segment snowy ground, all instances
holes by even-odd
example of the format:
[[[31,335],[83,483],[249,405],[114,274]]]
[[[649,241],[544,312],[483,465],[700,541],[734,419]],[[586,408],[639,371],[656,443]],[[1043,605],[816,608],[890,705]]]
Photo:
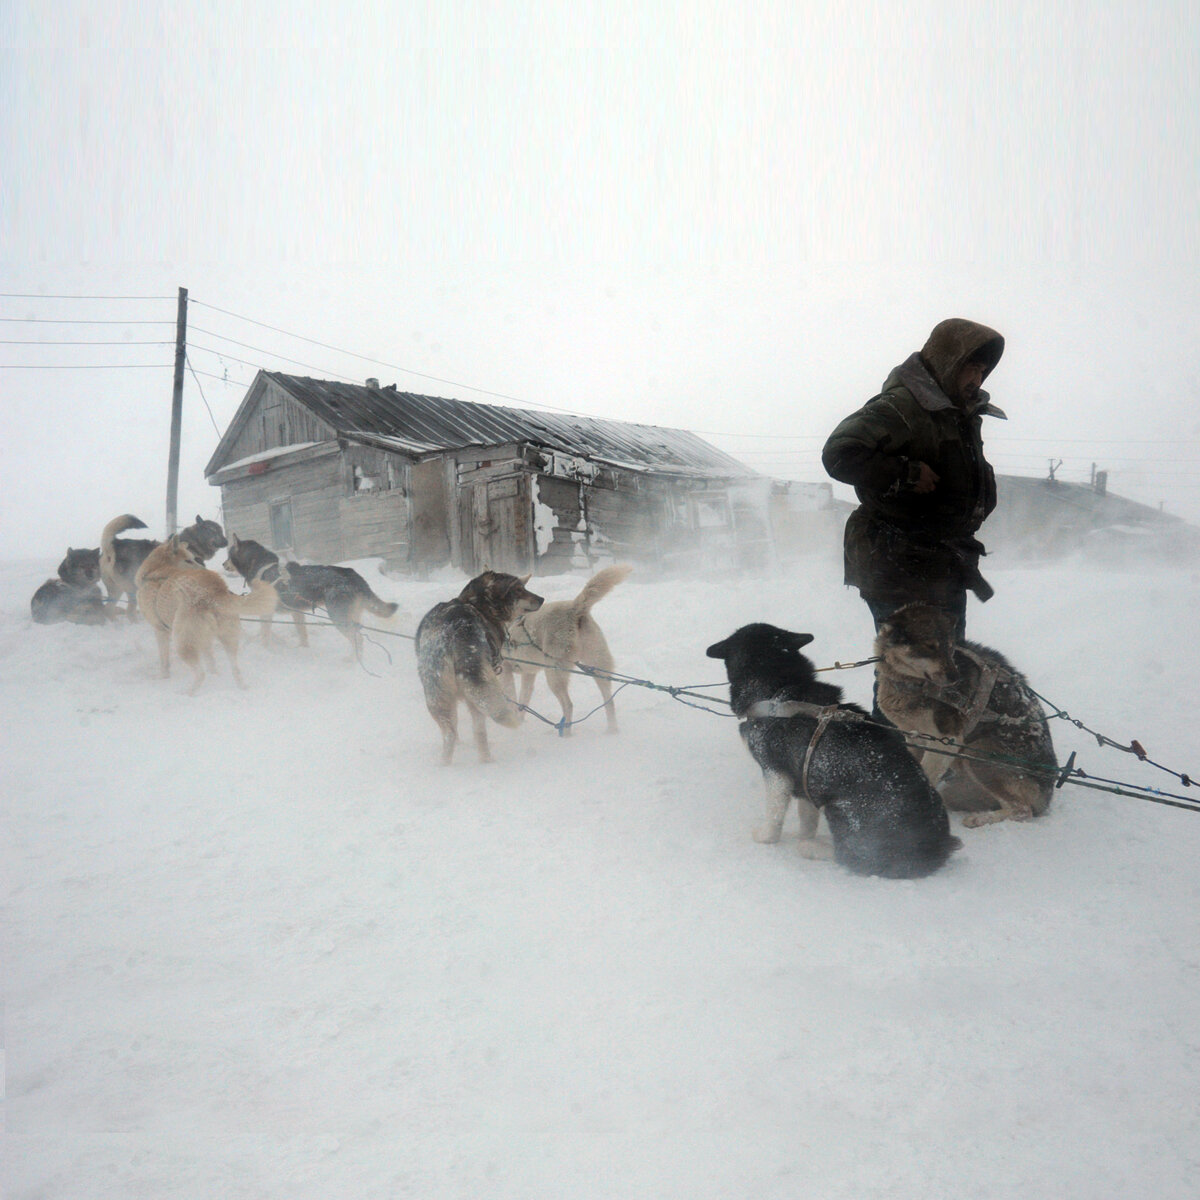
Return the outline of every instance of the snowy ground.
[[[629,687],[617,698],[623,732],[608,738],[599,714],[566,741],[541,724],[490,731],[497,762],[480,767],[468,739],[451,769],[438,767],[438,733],[422,706],[410,642],[380,638],[359,670],[332,629],[316,629],[311,650],[243,645],[244,693],[225,669],[191,700],[184,675],[160,682],[148,628],[33,627],[27,602],[54,562],[0,565],[0,683],[4,728],[4,977],[7,1059],[5,1194],[10,1200],[159,1197],[684,1200],[1195,1197],[1200,1176],[1200,815],[1068,786],[1040,822],[958,831],[967,844],[942,873],[916,883],[864,879],[797,857],[792,826],[774,848],[751,842],[762,786],[731,719],[689,709],[661,693]],[[1180,770],[1200,770],[1196,717],[1198,572],[992,567],[996,599],[969,612],[971,636],[1004,649],[1045,695],[1117,740],[1139,737],[1154,757]],[[817,634],[811,653],[821,665],[870,653],[866,607],[840,585],[837,563],[814,559],[777,578],[622,585],[596,608],[623,672],[675,685],[719,680],[704,647],[746,621],[764,619]],[[1181,787],[1059,721],[1055,741],[1093,774]],[[463,582],[449,575],[422,585],[373,577],[379,593],[402,603],[401,630]],[[869,667],[838,676],[851,700],[869,697]],[[550,599],[575,593],[579,576],[537,582]],[[575,681],[577,710],[593,706],[593,684]],[[542,682],[533,702],[558,716]]]

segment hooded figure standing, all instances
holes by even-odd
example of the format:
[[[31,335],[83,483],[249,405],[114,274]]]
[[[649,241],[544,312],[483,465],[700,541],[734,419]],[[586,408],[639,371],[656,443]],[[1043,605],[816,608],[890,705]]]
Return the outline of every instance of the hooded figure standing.
[[[920,601],[955,613],[960,639],[965,633],[966,591],[985,601],[994,593],[979,571],[979,557],[986,551],[974,535],[996,504],[995,474],[984,457],[981,432],[983,415],[1005,418],[981,386],[1003,354],[1004,338],[994,330],[971,321],[954,317],[935,325],[924,348],[891,371],[881,393],[839,424],[823,447],[823,464],[832,478],[853,485],[860,504],[844,527],[845,583],[858,587],[874,618],[876,626],[903,604]]]

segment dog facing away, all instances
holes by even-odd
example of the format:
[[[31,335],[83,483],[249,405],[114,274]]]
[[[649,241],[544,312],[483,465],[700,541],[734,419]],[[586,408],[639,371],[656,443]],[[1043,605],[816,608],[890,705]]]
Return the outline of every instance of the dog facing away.
[[[899,729],[941,737],[949,736],[973,757],[931,752],[915,746],[911,749],[950,810],[967,812],[963,825],[974,827],[1007,819],[1025,820],[1044,812],[1052,799],[1057,763],[1045,712],[1022,675],[998,652],[974,642],[955,640],[955,617],[943,610],[923,604],[907,604],[881,623],[875,645],[879,709]],[[1021,762],[1041,769],[1031,773],[1021,768]]]
[[[102,530],[100,552],[100,573],[111,602],[116,602],[123,595],[128,597],[127,612],[130,619],[136,619],[136,575],[146,558],[162,543],[152,539],[117,538],[117,534],[130,529],[146,529],[145,523],[133,514],[125,514],[112,519]],[[190,547],[200,566],[227,544],[222,528],[217,522],[203,518],[197,514],[195,523],[184,529],[178,536]]]
[[[347,567],[280,563],[279,556],[256,541],[231,535],[224,571],[241,575],[248,585],[258,579],[274,584],[280,605],[291,613],[301,647],[308,647],[308,639],[305,616],[319,606],[325,609],[331,621],[350,642],[356,659],[361,658],[361,625],[364,612],[387,620],[396,614],[399,605],[379,599],[358,571]],[[264,622],[262,638],[265,645],[271,641],[271,625]]]
[[[91,625],[104,624],[109,618],[100,589],[99,549],[80,549],[68,548],[66,556],[58,567],[58,577],[48,580],[38,588],[31,600],[31,615],[34,623],[49,624],[65,621]]]
[[[104,528],[101,537],[99,565],[102,579],[110,601],[114,603],[127,596],[127,614],[130,620],[136,619],[136,574],[150,553],[161,544],[153,539],[116,538],[117,534],[130,529],[142,529],[147,527],[142,520],[130,513],[113,518]]]
[[[602,631],[590,613],[592,607],[630,574],[634,568],[627,565],[614,565],[597,571],[573,600],[544,603],[539,609],[518,618],[509,629],[504,654],[508,668],[521,679],[519,704],[528,705],[538,673],[544,669],[548,685],[562,707],[563,733],[570,736],[573,707],[569,694],[570,674],[576,663],[597,669],[605,674],[593,676],[602,696],[609,734],[618,732],[610,680],[604,676],[613,671],[614,661]]]
[[[457,741],[458,702],[465,703],[471,718],[479,761],[491,761],[485,717],[512,729],[519,725],[519,711],[501,686],[502,650],[509,625],[524,615],[535,611],[543,605],[543,599],[525,589],[529,578],[486,570],[467,583],[457,598],[435,605],[420,621],[416,634],[418,670],[428,710],[442,733],[442,765],[450,764]]]
[[[202,656],[213,670],[212,645],[219,639],[228,657],[236,684],[245,687],[237,662],[241,617],[255,617],[273,612],[278,601],[271,584],[256,579],[248,596],[233,596],[221,575],[198,564],[195,550],[176,535],[150,553],[137,574],[137,594],[139,609],[157,635],[161,673],[165,679],[170,673],[170,645],[173,638],[178,656],[194,672],[190,694],[195,695],[205,678]]]
[[[941,867],[961,842],[951,834],[945,806],[907,749],[901,733],[871,721],[859,706],[842,704],[842,689],[817,681],[812,664],[799,652],[813,637],[758,622],[741,628],[707,649],[707,656],[724,660],[731,687],[731,708],[742,721],[738,730],[762,771],[766,788],[766,820],[753,834],[759,842],[778,842],[791,797],[796,796],[801,824],[800,852],[807,858],[830,858],[829,849],[815,837],[820,810],[824,812],[833,842],[832,858],[854,873],[895,878],[924,877]]]

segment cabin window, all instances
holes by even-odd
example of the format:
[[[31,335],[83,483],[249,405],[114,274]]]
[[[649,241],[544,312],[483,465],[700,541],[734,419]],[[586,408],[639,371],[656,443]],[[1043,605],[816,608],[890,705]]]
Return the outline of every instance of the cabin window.
[[[285,499],[280,501],[272,502],[269,506],[269,515],[273,547],[277,551],[288,549],[294,549],[294,541],[291,499]]]
[[[696,531],[707,529],[730,529],[732,525],[732,517],[728,497],[720,493],[712,494],[694,494],[690,497],[692,509],[692,526]]]

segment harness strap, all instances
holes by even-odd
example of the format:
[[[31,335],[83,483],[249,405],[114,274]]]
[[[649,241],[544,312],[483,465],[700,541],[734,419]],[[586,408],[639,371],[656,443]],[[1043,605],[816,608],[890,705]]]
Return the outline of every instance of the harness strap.
[[[769,700],[755,703],[747,710],[746,720],[780,719],[800,715],[815,719],[817,723],[805,749],[801,767],[800,788],[806,800],[813,803],[808,784],[809,771],[816,747],[832,721],[853,721],[860,722],[866,719],[864,714],[842,708],[837,705],[821,706],[801,701],[781,701]]]
[[[965,727],[962,733],[963,738],[972,732],[985,716],[999,717],[988,712],[988,705],[1001,668],[994,663],[990,663],[966,648],[959,646],[954,650],[974,662],[981,672],[974,694],[966,707],[960,710],[964,713]]]

